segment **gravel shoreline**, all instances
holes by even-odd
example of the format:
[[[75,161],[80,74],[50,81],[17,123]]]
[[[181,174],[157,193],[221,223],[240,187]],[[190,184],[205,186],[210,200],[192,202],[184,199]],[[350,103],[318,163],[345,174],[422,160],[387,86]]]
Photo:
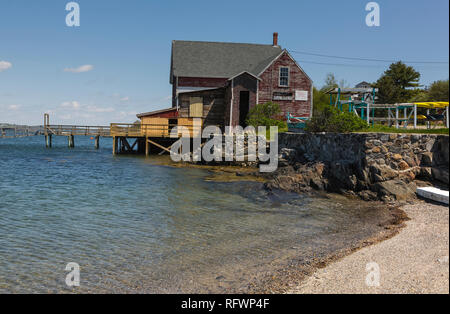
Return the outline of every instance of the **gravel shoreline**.
[[[449,207],[418,200],[415,204],[403,206],[402,209],[410,219],[397,235],[386,240],[361,249],[343,258],[327,264],[324,268],[318,269],[302,280],[293,283],[291,289],[286,293],[297,294],[378,294],[383,293],[396,294],[411,293],[418,294],[438,293],[449,294]],[[369,273],[376,269],[366,270],[367,263],[376,263],[379,267],[379,285],[368,286],[365,281]]]

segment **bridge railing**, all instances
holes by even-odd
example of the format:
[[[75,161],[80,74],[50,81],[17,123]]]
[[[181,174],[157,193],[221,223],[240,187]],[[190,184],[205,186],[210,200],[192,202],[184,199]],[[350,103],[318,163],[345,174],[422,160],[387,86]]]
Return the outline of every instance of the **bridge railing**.
[[[12,126],[0,126],[0,138],[15,138],[22,137],[33,136],[38,132],[38,128],[35,127],[16,125]]]
[[[66,135],[68,136],[73,135],[96,136],[109,137],[111,132],[109,126],[90,126],[68,125],[45,125],[44,128],[44,134],[61,135]]]

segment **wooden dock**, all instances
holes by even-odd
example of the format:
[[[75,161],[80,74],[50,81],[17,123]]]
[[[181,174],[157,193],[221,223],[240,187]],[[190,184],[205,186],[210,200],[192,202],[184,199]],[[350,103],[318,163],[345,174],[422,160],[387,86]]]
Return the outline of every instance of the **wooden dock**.
[[[49,119],[49,114],[44,114],[44,125],[40,127],[34,127],[34,133],[31,127],[15,128],[8,126],[0,129],[0,134],[2,138],[19,137],[37,135],[44,135],[46,148],[52,148],[52,136],[65,136],[68,140],[68,147],[71,148],[75,147],[75,136],[89,136],[95,138],[95,148],[99,148],[100,137],[112,137],[113,141],[113,154],[142,154],[149,155],[151,147],[158,150],[158,153],[170,153],[170,149],[173,143],[182,136],[193,138],[201,135],[203,123],[203,119],[196,120],[181,118],[175,118],[165,121],[158,120],[158,122],[146,124],[140,123],[129,124],[119,123],[112,123],[108,126],[59,125],[50,124]],[[173,131],[175,127],[178,131],[174,136]],[[4,130],[9,129],[8,135]]]
[[[68,147],[72,148],[76,146],[75,145],[74,136],[90,136],[95,138],[95,146],[98,150],[99,147],[100,137],[111,137],[110,126],[91,126],[69,125],[51,125],[49,122],[49,115],[45,113],[44,118],[44,122],[43,131],[45,138],[46,147],[49,148],[52,146],[52,136],[66,136],[68,139]]]
[[[40,132],[35,127],[16,125],[13,125],[9,126],[1,126],[0,129],[0,138],[18,138],[32,136],[38,135],[36,134]]]
[[[142,123],[128,124],[112,123],[110,127],[110,134],[113,139],[113,154],[128,153],[126,154],[141,153],[149,156],[151,147],[157,148],[160,153],[170,153],[170,147],[179,137],[184,136],[191,138],[201,135],[203,122],[197,124],[189,122],[190,123],[186,123],[181,119],[171,119],[171,123],[163,123],[141,124]],[[178,132],[174,138],[172,132],[174,128],[178,128]]]

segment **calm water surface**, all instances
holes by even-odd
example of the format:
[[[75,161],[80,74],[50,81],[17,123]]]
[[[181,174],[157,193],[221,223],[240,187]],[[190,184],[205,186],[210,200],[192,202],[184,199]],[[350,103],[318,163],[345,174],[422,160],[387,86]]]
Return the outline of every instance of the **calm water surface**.
[[[95,151],[93,141],[84,137],[75,138],[75,149],[68,149],[66,137],[53,138],[53,149],[45,149],[43,136],[17,139],[0,139],[0,292],[97,292],[218,292],[245,291],[248,283],[294,257],[307,259],[329,253],[376,231],[375,224],[385,214],[342,198],[330,199],[280,193],[269,194],[262,189],[261,183],[249,182],[229,183],[209,182],[205,180],[211,173],[201,169],[173,168],[156,164],[154,155],[149,159],[138,157],[112,157],[111,140],[101,139],[101,149]],[[65,286],[66,266],[70,261],[81,266],[81,286],[74,291]]]

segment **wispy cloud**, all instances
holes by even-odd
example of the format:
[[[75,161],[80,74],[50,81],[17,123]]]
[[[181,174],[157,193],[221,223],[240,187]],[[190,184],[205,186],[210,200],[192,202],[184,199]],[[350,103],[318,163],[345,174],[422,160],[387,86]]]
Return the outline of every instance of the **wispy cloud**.
[[[115,111],[115,109],[111,107],[103,107],[91,106],[87,106],[87,111],[89,112],[100,113],[111,112]]]
[[[79,102],[75,101],[69,101],[61,103],[60,107],[65,108],[75,109],[76,110],[80,108],[81,106]]]
[[[121,102],[127,102],[131,99],[129,98],[131,97],[122,95],[119,93],[113,93],[112,96],[114,99],[118,99]]]
[[[12,66],[13,65],[9,62],[5,61],[0,61],[0,72],[4,71],[11,68]]]
[[[13,105],[9,105],[8,108],[10,110],[17,110],[21,108],[21,105],[15,104],[11,104]]]
[[[93,65],[83,65],[76,68],[66,68],[65,67],[64,72],[79,73],[87,72],[93,70]]]

